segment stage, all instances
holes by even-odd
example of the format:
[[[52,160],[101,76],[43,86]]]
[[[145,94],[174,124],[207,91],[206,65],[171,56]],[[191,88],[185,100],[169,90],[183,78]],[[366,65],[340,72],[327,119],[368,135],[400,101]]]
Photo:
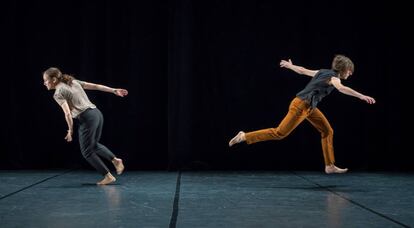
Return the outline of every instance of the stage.
[[[119,176],[114,184],[106,186],[98,186],[94,183],[101,178],[97,172],[85,170],[56,170],[38,171],[26,170],[22,171],[2,170],[0,174],[0,224],[1,228],[17,227],[176,227],[297,227],[412,227],[414,223],[414,173],[350,172],[346,174],[336,175],[327,175],[321,172],[289,171],[188,171],[178,172],[156,171],[126,171],[123,175]]]

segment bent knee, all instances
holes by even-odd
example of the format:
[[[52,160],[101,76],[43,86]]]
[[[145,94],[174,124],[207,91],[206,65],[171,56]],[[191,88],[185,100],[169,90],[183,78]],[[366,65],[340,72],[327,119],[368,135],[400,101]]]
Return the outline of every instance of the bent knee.
[[[275,140],[280,140],[286,138],[289,134],[289,132],[283,132],[281,131],[277,128],[272,128],[271,131],[272,138]]]
[[[325,130],[321,132],[322,138],[328,137],[330,136],[332,137],[334,133],[334,132],[332,128],[329,128],[325,129]]]
[[[91,147],[81,148],[81,152],[84,158],[89,158],[96,150],[96,146],[89,146]]]

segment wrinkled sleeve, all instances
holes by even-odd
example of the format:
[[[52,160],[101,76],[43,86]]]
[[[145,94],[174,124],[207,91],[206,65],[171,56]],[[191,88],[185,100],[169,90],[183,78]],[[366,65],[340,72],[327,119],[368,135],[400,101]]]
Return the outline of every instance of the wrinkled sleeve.
[[[80,84],[83,89],[86,82],[84,81],[79,80],[75,80],[76,82]]]
[[[61,105],[66,101],[65,97],[64,96],[64,91],[62,90],[57,90],[54,95],[53,97],[58,104]]]

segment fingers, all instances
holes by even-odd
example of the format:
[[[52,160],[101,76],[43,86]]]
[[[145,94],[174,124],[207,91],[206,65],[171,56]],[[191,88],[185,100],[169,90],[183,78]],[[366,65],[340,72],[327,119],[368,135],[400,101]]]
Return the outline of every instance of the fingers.
[[[284,60],[281,60],[280,63],[280,67],[289,67],[287,66],[292,64],[292,63],[291,59],[288,59],[288,61]]]
[[[124,89],[119,89],[116,91],[118,91],[117,95],[121,97],[123,97],[127,95],[128,95],[128,91]]]
[[[366,102],[369,104],[375,104],[376,102],[374,98],[368,97],[367,99],[366,97]]]
[[[72,136],[69,134],[67,134],[65,138],[65,139],[67,142],[71,142],[72,140]]]

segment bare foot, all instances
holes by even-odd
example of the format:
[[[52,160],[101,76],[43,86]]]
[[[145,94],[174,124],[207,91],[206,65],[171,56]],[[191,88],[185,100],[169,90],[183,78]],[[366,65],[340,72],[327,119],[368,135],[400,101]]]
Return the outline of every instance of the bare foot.
[[[342,173],[346,173],[348,170],[347,168],[341,169],[343,168],[339,168],[334,165],[327,165],[325,168],[325,173],[327,174],[331,174],[338,173],[338,174]]]
[[[241,131],[238,134],[229,141],[229,147],[233,146],[235,144],[245,141],[245,132]]]
[[[116,181],[116,179],[112,174],[108,172],[105,176],[104,179],[97,183],[99,185],[104,185],[112,183]]]
[[[114,165],[116,169],[116,171],[118,175],[122,174],[122,173],[124,169],[124,167],[122,159],[116,158],[115,157],[112,161],[112,162]]]

